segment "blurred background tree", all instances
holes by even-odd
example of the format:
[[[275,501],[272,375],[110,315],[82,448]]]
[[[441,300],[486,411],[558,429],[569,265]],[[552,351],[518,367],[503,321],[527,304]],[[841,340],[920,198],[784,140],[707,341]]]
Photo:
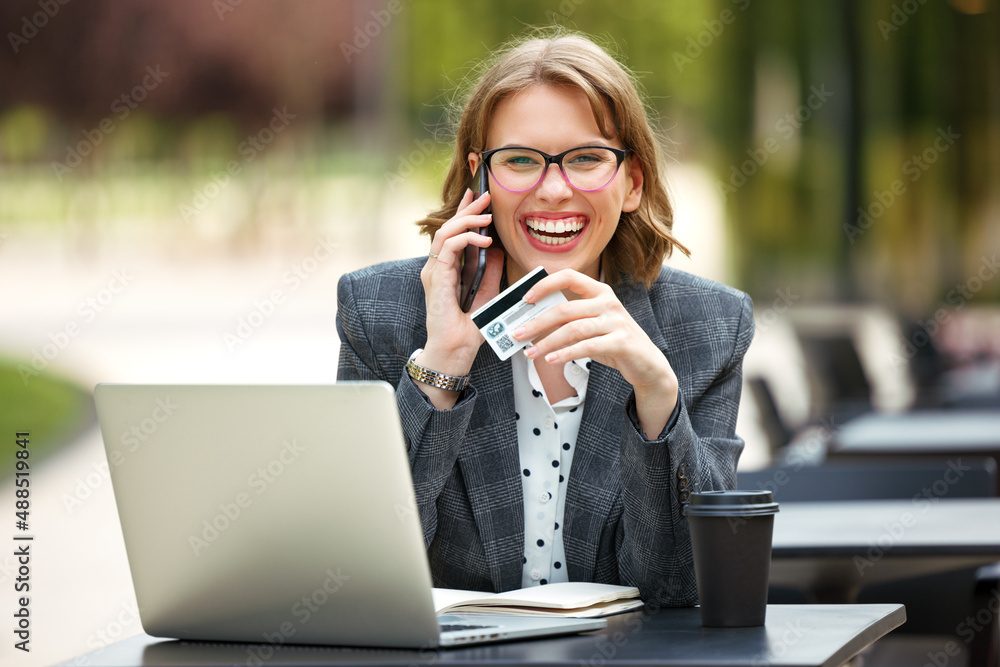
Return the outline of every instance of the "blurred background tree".
[[[752,294],[767,295],[792,285],[810,300],[873,300],[889,303],[912,317],[929,312],[978,270],[1000,244],[1000,18],[996,0],[900,0],[804,2],[793,0],[643,0],[468,3],[455,0],[320,2],[216,0],[212,2],[52,2],[20,0],[0,5],[6,45],[0,51],[0,225],[57,224],[90,205],[127,207],[115,197],[81,193],[99,178],[152,178],[159,188],[120,214],[172,225],[193,185],[228,163],[245,137],[266,126],[276,110],[286,109],[297,118],[292,131],[280,137],[282,168],[304,180],[325,173],[362,173],[370,180],[364,191],[377,199],[392,195],[393,173],[418,171],[423,189],[437,189],[447,157],[447,106],[472,66],[505,41],[532,26],[561,25],[593,35],[623,57],[649,95],[651,112],[670,141],[670,160],[708,167],[725,208],[732,248],[731,280]],[[267,211],[251,202],[238,208],[239,233],[254,237]],[[90,150],[79,168],[60,175],[57,164],[69,164],[74,152]],[[976,300],[996,300],[1000,280],[984,283]],[[153,89],[138,91],[151,70],[166,73]],[[108,118],[113,131],[99,131]]]

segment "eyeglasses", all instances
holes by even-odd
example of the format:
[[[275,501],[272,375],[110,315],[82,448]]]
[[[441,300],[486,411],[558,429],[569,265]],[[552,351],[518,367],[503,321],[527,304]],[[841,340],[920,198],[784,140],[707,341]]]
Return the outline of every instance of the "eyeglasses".
[[[629,151],[605,146],[583,146],[568,150],[556,155],[551,155],[535,149],[523,147],[508,147],[483,151],[482,158],[494,179],[505,190],[516,193],[525,192],[534,188],[543,180],[550,164],[556,164],[567,183],[577,190],[591,192],[603,189],[613,180]]]

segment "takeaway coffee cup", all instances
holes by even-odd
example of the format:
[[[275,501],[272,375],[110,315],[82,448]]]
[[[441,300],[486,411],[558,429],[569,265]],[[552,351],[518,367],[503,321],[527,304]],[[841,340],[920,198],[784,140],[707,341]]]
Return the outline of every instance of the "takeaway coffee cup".
[[[765,620],[774,515],[779,509],[770,491],[732,491],[692,492],[686,511],[690,528],[703,627],[746,627],[763,625]]]

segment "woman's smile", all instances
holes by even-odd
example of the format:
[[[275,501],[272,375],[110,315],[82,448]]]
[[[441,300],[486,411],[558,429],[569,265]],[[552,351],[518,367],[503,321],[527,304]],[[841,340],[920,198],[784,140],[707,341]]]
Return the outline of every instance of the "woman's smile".
[[[526,234],[537,243],[532,245],[543,251],[556,252],[563,252],[571,249],[573,243],[583,234],[588,222],[587,216],[578,214],[547,213],[547,214],[532,213],[522,217],[522,224]]]

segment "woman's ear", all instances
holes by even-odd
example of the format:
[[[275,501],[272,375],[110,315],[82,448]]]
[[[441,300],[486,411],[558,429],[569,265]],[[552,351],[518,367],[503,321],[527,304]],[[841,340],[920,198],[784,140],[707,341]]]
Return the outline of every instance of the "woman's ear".
[[[468,155],[468,162],[471,174],[475,174],[480,160],[480,154],[471,151]]]
[[[631,212],[636,210],[641,202],[644,180],[643,170],[639,160],[633,155],[628,156],[626,160],[626,186],[628,189],[622,205],[622,212]]]

